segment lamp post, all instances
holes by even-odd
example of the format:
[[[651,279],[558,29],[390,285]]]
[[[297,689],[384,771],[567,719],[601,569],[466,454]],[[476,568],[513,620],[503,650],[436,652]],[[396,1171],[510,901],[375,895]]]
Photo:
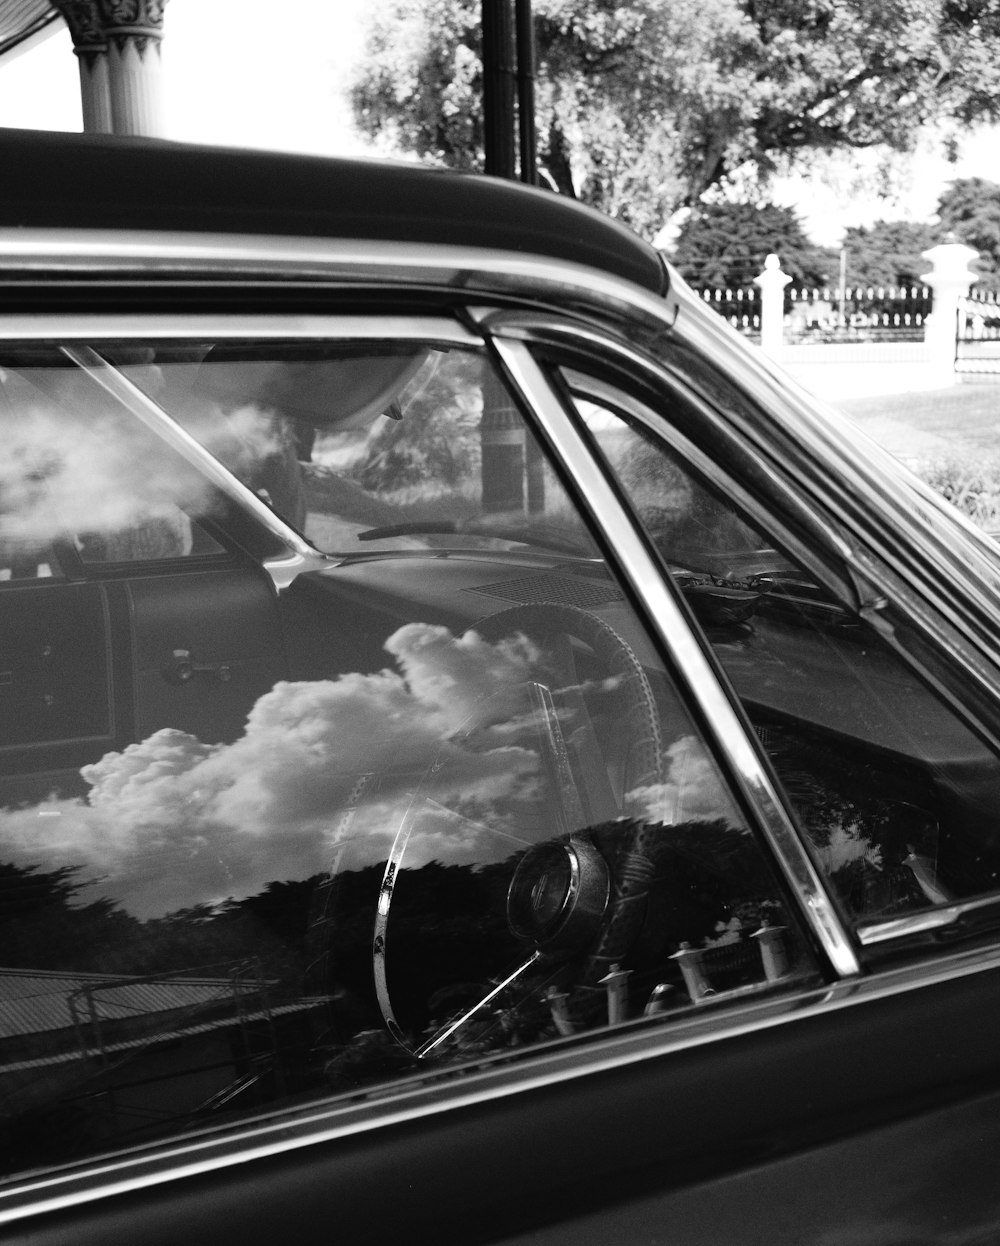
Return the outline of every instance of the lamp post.
[[[536,137],[534,95],[535,67],[535,44],[534,27],[530,0],[515,0],[515,19],[517,65],[516,69],[518,112],[520,168],[520,180],[528,184],[537,184]]]
[[[533,184],[536,180],[536,144],[534,110],[534,84],[535,48],[531,0],[513,0],[514,8],[512,13],[511,0],[482,0],[482,39],[485,172],[514,180],[518,178],[518,163],[521,181]]]
[[[487,174],[513,179],[515,174],[514,111],[514,43],[509,0],[482,0],[482,36],[485,168]]]

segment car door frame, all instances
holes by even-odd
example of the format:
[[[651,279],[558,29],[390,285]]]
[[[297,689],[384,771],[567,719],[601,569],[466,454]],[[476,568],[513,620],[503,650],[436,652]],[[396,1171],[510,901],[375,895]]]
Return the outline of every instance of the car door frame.
[[[710,1216],[700,1221],[687,1206],[692,1197],[725,1197],[731,1225],[746,1224],[757,1195],[741,1174],[768,1172],[783,1204],[780,1224],[766,1224],[767,1242],[820,1241],[859,1193],[858,1187],[820,1208],[818,1195],[831,1151],[853,1134],[878,1151],[903,1143],[917,1118],[938,1131],[941,1155],[957,1156],[971,1129],[985,1142],[1000,1141],[996,1104],[1000,1055],[1000,950],[966,950],[867,978],[860,975],[856,947],[807,855],[764,761],[652,552],[520,336],[511,331],[493,338],[498,356],[586,506],[672,667],[683,672],[687,691],[738,783],[744,806],[754,810],[828,960],[829,985],[719,1014],[712,1010],[666,1025],[638,1023],[587,1041],[570,1041],[468,1070],[463,1077],[430,1074],[327,1103],[274,1113],[248,1123],[20,1182],[0,1199],[0,1222],[34,1246],[127,1239],[139,1223],[150,1246],[184,1239],[240,1243],[294,1234],[297,1241],[381,1242],[395,1232],[445,1242],[604,1242],[629,1222],[672,1242],[716,1242]],[[868,1215],[887,1214],[881,1183],[891,1183],[892,1200],[926,1210],[933,1191],[942,1226],[969,1192],[912,1168],[912,1146],[860,1188]],[[1000,1224],[1000,1194],[983,1201],[981,1223]]]

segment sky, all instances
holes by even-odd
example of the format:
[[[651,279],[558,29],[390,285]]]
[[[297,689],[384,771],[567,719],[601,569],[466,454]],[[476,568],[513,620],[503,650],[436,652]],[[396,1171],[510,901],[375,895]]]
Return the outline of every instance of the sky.
[[[271,0],[240,0],[236,22],[232,0],[169,0],[165,13],[163,53],[164,112],[167,138],[342,155],[373,154],[372,148],[353,130],[344,85],[362,47],[366,0],[285,0],[277,10]],[[994,130],[962,138],[959,162],[947,164],[940,141],[928,135],[914,158],[898,163],[895,196],[886,199],[873,192],[880,173],[872,156],[856,153],[826,165],[823,173],[779,179],[774,189],[775,201],[797,209],[814,241],[831,247],[839,244],[844,228],[885,219],[931,220],[942,188],[955,177],[981,176],[995,181],[998,133]],[[74,130],[82,129],[77,65],[68,31],[64,28],[19,56],[0,59],[0,126]]]
[[[162,52],[165,137],[190,141],[350,155],[370,150],[354,133],[343,88],[347,72],[360,54],[364,0],[286,0],[278,7],[270,0],[204,0],[169,0],[165,12]],[[68,30],[57,22],[56,33],[17,56],[0,58],[0,126],[79,131],[82,127],[78,70]]]

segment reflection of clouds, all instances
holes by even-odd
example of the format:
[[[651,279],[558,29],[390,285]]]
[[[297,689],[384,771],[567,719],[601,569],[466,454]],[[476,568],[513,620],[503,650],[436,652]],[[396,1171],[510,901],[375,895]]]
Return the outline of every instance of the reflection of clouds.
[[[384,858],[405,808],[433,761],[436,768],[418,793],[423,809],[430,799],[466,812],[425,820],[424,828],[438,860],[476,860],[475,834],[494,834],[477,824],[476,811],[499,811],[500,821],[517,820],[517,806],[530,801],[536,789],[537,755],[533,750],[487,731],[452,738],[482,703],[499,717],[529,673],[529,655],[519,644],[489,644],[472,632],[457,638],[444,628],[410,623],[385,642],[400,668],[369,675],[351,673],[334,680],[279,683],[252,707],[243,737],[229,745],[206,745],[187,733],[166,728],[81,770],[91,789],[87,800],[49,801],[33,808],[0,812],[0,858],[47,867],[80,863],[89,877],[99,877],[98,889],[142,917],[257,890],[267,881],[308,876],[329,866],[341,812],[361,773],[379,775],[361,793],[350,827],[351,840],[365,844],[364,864]]]
[[[5,426],[4,456],[0,462],[0,492],[3,498],[0,529],[1,539],[38,547],[59,538],[84,533],[110,534],[138,528],[152,521],[174,519],[178,509],[196,514],[206,512],[210,503],[209,487],[191,467],[172,454],[147,430],[115,407],[111,400],[85,392],[77,376],[49,377],[46,386],[57,393],[54,401],[46,401],[35,391],[12,394],[17,400],[17,417]],[[251,475],[254,465],[281,451],[282,444],[273,413],[246,406],[224,416],[217,410],[206,410],[185,425],[192,434],[238,474]],[[14,386],[20,380],[12,375],[7,383]]]
[[[177,511],[171,500],[198,502],[202,487],[193,482],[189,471],[183,477],[150,452],[147,444],[135,434],[127,434],[117,421],[99,410],[70,414],[56,407],[19,410],[19,420],[9,423],[0,470],[0,491],[4,497],[0,531],[4,539],[41,545],[68,534],[84,532],[115,532],[153,520],[172,517]]]
[[[731,799],[712,760],[699,740],[690,734],[675,741],[665,752],[666,768],[664,782],[634,789],[627,794],[626,803],[636,814],[652,822],[664,822],[668,825],[697,820],[736,819]]]
[[[249,404],[226,410],[225,415],[220,408],[210,405],[187,409],[180,418],[183,427],[240,479],[252,478],[258,466],[269,458],[282,455],[291,436],[285,421],[272,409]]]

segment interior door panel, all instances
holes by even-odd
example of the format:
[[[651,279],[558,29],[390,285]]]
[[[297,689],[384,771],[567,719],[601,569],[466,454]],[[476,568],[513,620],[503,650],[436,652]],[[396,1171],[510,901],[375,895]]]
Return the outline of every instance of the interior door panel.
[[[168,726],[195,735],[204,743],[230,742],[241,734],[246,717],[256,700],[288,674],[274,590],[264,573],[252,568],[228,568],[130,579],[127,587],[134,644],[136,735],[140,739]]]
[[[108,601],[104,586],[97,584],[33,584],[5,589],[0,597],[0,760],[6,775],[24,770],[36,771],[88,762],[116,744],[116,721],[112,691]]]

